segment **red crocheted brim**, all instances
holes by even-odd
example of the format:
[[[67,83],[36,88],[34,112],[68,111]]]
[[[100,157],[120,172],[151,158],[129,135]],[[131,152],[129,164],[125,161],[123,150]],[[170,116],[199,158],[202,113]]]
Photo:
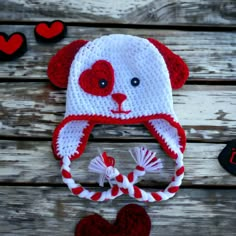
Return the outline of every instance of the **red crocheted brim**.
[[[184,152],[186,144],[186,136],[184,131],[181,125],[174,120],[170,115],[164,114],[155,114],[157,115],[136,118],[124,120],[111,118],[107,117],[92,115],[94,116],[82,115],[71,115],[65,118],[56,128],[53,135],[53,140],[52,144],[55,157],[59,159],[64,158],[59,154],[58,139],[60,132],[67,124],[73,121],[83,121],[85,120],[89,122],[89,124],[83,131],[83,135],[81,139],[82,140],[78,140],[78,146],[76,152],[72,155],[70,157],[71,160],[75,160],[81,156],[84,150],[88,140],[90,134],[95,124],[114,124],[118,125],[131,124],[136,124],[143,123],[160,144],[163,149],[167,154],[169,156],[174,159],[177,157],[177,153],[169,147],[168,141],[162,138],[159,134],[148,122],[149,120],[158,119],[162,119],[167,121],[172,127],[176,129],[179,137],[180,151]]]

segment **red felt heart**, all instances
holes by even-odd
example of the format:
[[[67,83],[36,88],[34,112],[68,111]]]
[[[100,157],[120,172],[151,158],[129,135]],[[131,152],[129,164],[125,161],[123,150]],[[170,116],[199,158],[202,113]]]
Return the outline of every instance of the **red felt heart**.
[[[24,36],[23,38],[22,34],[17,33],[13,33],[7,40],[5,35],[0,35],[0,51],[1,51],[6,54],[10,55],[15,53],[16,51],[20,49],[24,42]]]
[[[64,34],[65,28],[65,24],[61,21],[56,20],[58,21],[48,22],[42,22],[37,25],[36,24],[35,31],[36,37],[40,37],[45,39],[48,40],[52,39],[61,35]]]
[[[9,61],[21,56],[22,55],[27,51],[27,43],[25,35],[19,32],[16,32],[9,36],[6,34],[2,32],[0,32],[0,61]]]
[[[100,216],[98,215],[94,215],[88,216],[84,218],[78,223],[76,227],[75,236],[149,236],[151,228],[151,221],[144,208],[135,204],[129,204],[121,209],[118,214],[115,223],[111,224]]]
[[[108,61],[104,60],[97,60],[93,65],[91,69],[88,69],[83,72],[82,73],[79,78],[79,84],[84,91],[90,94],[97,96],[106,96],[110,94],[112,92],[114,84],[114,71],[112,66]]]

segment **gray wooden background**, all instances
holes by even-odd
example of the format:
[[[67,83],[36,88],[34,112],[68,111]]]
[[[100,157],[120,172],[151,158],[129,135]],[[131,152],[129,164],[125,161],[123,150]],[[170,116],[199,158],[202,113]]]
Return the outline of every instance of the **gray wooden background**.
[[[236,177],[229,174],[218,164],[217,157],[227,141],[236,138],[236,0],[184,0],[124,0],[116,1],[70,0],[66,1],[60,0],[0,0],[0,32],[12,33],[16,31],[25,33],[28,41],[28,51],[24,56],[12,62],[0,63],[0,235],[8,236],[17,235],[55,235],[60,236],[73,235],[75,225],[82,217],[94,213],[98,213],[111,222],[115,219],[118,210],[129,203],[137,203],[145,207],[152,220],[152,235],[165,236],[236,235]],[[122,33],[155,38],[166,44],[175,52],[184,58],[190,68],[190,78],[183,88],[174,92],[174,106],[181,123],[186,131],[188,141],[185,156],[186,173],[182,187],[178,194],[171,200],[159,203],[140,203],[126,196],[104,203],[91,202],[74,197],[62,183],[59,171],[59,163],[53,157],[50,144],[53,130],[62,119],[65,108],[65,91],[56,89],[49,83],[46,72],[48,59],[61,47],[76,39],[90,40],[105,34]],[[88,163],[97,153],[97,147],[116,157],[118,168],[127,173],[135,166],[128,152],[129,147],[145,145],[150,149],[155,150],[164,163],[162,173],[146,175],[139,185],[146,189],[158,189],[169,183],[173,169],[173,163],[161,150],[158,145],[142,125],[127,126],[97,125],[93,131],[83,156],[73,163],[73,173],[80,182],[91,189],[96,188],[96,175],[87,172]],[[68,23],[67,37],[58,43],[51,45],[43,45],[36,42],[33,33],[34,26],[38,21],[60,19]]]

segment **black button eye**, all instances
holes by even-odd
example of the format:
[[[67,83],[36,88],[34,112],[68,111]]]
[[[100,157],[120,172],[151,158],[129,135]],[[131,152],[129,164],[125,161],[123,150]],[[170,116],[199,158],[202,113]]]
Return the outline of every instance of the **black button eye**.
[[[106,88],[108,84],[108,81],[105,79],[100,79],[99,82],[99,87],[102,88]]]
[[[139,85],[140,83],[140,79],[135,77],[131,79],[131,85],[135,87]]]

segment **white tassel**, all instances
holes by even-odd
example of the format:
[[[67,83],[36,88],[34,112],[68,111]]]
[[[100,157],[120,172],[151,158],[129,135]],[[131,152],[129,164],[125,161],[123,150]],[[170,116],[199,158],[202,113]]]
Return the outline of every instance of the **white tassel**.
[[[104,185],[105,180],[106,178],[112,187],[112,182],[110,182],[110,178],[114,178],[112,177],[115,176],[115,169],[113,168],[115,164],[115,162],[114,158],[107,156],[105,152],[104,152],[99,156],[98,156],[91,160],[91,161],[88,167],[89,171],[96,173],[97,173],[100,175],[98,180],[99,186],[103,187]]]
[[[163,166],[161,162],[161,160],[156,157],[156,153],[149,150],[143,147],[135,147],[135,148],[130,150],[130,152],[133,158],[137,164],[145,169],[145,171],[150,172],[156,172],[162,168]]]

